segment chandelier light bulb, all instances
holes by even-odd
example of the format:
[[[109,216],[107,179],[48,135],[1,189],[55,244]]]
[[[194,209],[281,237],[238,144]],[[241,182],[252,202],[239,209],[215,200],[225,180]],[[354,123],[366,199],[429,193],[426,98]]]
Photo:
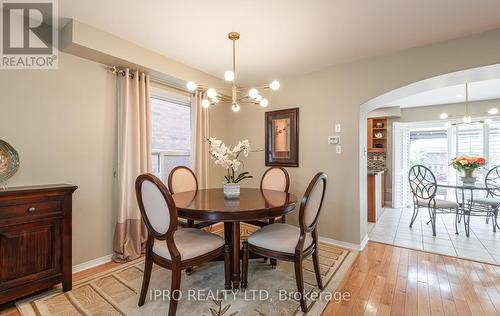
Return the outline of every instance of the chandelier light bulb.
[[[492,108],[488,110],[488,114],[493,115],[494,115],[498,114],[499,110],[496,108]]]
[[[195,84],[193,81],[189,81],[188,83],[187,81],[186,88],[190,91],[195,91],[197,88],[196,82]]]
[[[263,98],[260,102],[260,106],[265,108],[266,107],[268,106],[269,102],[268,100],[264,98],[264,100]]]
[[[449,128],[453,125],[449,122],[446,122],[444,126],[445,128]]]
[[[215,98],[217,95],[217,93],[215,89],[211,88],[209,88],[206,93],[208,94],[206,95],[210,98]]]
[[[210,105],[210,103],[208,99],[203,99],[201,103],[202,107],[204,108],[208,108]]]
[[[257,97],[259,94],[257,89],[253,88],[249,90],[249,97],[253,98],[253,99],[257,98]]]
[[[467,124],[470,124],[472,121],[472,117],[469,115],[463,117],[463,122]]]
[[[485,119],[484,122],[484,124],[488,124],[488,125],[493,123],[493,120],[488,118],[489,119]]]
[[[272,81],[270,84],[270,88],[275,91],[279,89],[280,87],[280,82],[276,80]]]
[[[229,70],[225,72],[224,75],[225,80],[230,82],[234,80],[235,76],[235,73],[233,71]]]
[[[446,119],[450,116],[446,113],[441,113],[440,116],[441,119]]]
[[[239,112],[240,108],[240,105],[237,103],[236,103],[232,105],[232,110],[235,112]]]

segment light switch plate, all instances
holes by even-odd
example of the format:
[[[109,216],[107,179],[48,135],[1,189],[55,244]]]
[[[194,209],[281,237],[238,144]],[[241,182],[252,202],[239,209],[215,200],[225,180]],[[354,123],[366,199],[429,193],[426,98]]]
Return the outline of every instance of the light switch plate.
[[[335,131],[336,133],[340,133],[341,131],[341,124],[337,123],[336,125],[335,123]]]
[[[332,136],[328,136],[328,144],[340,144],[340,136],[336,135]]]

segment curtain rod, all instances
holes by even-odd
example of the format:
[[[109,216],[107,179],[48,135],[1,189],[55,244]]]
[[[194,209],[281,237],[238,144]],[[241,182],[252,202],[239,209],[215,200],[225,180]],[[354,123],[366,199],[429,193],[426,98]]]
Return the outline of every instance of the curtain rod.
[[[150,77],[150,81],[157,83],[172,89],[192,95],[193,93],[190,91],[186,89],[182,88],[178,86],[155,77]],[[125,70],[120,68],[116,66],[106,66],[109,71],[116,75],[120,75],[125,76],[126,72]],[[134,78],[134,74],[129,72],[129,76],[132,80]]]

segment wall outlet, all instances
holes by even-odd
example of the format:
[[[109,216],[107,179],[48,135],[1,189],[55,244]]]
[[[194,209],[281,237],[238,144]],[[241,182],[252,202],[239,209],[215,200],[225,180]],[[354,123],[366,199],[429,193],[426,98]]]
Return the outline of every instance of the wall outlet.
[[[336,133],[340,133],[341,131],[341,124],[337,123],[336,125],[335,123],[335,131]]]
[[[328,144],[340,144],[340,136],[328,136]]]
[[[342,149],[341,146],[342,145],[337,145],[336,148],[336,154],[341,154]]]

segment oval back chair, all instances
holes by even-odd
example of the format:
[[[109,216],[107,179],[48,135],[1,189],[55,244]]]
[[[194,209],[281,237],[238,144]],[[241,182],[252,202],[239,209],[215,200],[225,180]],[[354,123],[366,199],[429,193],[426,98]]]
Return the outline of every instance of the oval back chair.
[[[196,176],[193,171],[189,168],[185,166],[176,166],[170,173],[168,179],[168,187],[171,194],[174,194],[189,191],[198,191],[198,182]],[[196,221],[189,219],[179,219],[179,226],[184,227],[204,228],[212,225],[215,223],[211,222]]]
[[[181,271],[210,261],[223,255],[225,262],[225,285],[227,289],[230,285],[229,248],[225,243],[224,239],[217,235],[193,228],[177,230],[177,209],[170,193],[161,180],[152,174],[142,174],[136,180],[135,185],[136,195],[142,218],[148,231],[145,259],[144,276],[138,305],[142,306],[145,302],[151,276],[153,262],[172,271],[171,288],[171,293],[168,316],[172,316],[176,314],[178,299],[174,294],[179,292],[181,279]]]
[[[319,172],[313,177],[306,190],[300,204],[299,219],[300,228],[284,223],[274,223],[264,227],[249,236],[247,241],[243,242],[243,258],[242,281],[242,288],[248,287],[248,264],[250,252],[254,253],[258,255],[274,259],[294,262],[296,282],[300,300],[301,309],[305,314],[309,309],[306,303],[302,265],[303,260],[312,255],[317,284],[321,290],[323,287],[319,265],[318,248],[318,241],[317,226],[326,190],[327,176],[324,172]]]

